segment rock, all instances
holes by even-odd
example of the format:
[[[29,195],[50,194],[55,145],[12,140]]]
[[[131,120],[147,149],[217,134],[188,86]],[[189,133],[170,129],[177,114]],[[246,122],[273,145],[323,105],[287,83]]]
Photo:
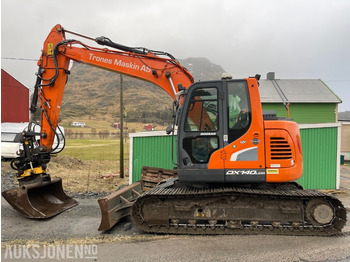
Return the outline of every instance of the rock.
[[[132,226],[131,223],[126,223],[124,226],[124,231],[126,231],[130,230]]]

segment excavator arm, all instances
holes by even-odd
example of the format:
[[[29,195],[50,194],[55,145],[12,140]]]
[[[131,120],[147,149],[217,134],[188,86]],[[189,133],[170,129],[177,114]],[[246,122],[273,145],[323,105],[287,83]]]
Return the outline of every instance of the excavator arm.
[[[101,48],[89,46],[77,40],[67,40],[65,37],[66,31],[60,25],[56,25],[51,31],[45,42],[40,60],[38,61],[39,71],[38,77],[43,81],[37,86],[38,97],[41,105],[41,132],[45,134],[40,140],[40,144],[46,152],[51,149],[55,135],[54,131],[57,125],[64,88],[66,84],[69,71],[68,71],[70,60],[87,64],[104,69],[138,78],[153,83],[161,88],[165,91],[175,100],[175,96],[178,91],[177,83],[188,88],[194,81],[190,73],[183,67],[179,63],[174,57],[167,53],[163,52],[149,50],[145,48],[131,48],[113,42],[109,39],[105,37],[101,37],[94,39],[88,38],[98,44],[107,46],[114,49]]]
[[[69,66],[71,60],[141,79],[155,84],[163,89],[175,100],[179,84],[187,88],[194,82],[193,77],[172,55],[164,52],[149,50],[145,48],[132,48],[115,43],[105,37],[92,38],[66,30],[60,25],[55,25],[45,40],[41,56],[38,62],[38,69],[33,98],[30,109],[31,115],[30,122],[27,130],[22,133],[21,141],[24,149],[19,157],[13,160],[11,166],[17,170],[17,177],[21,186],[1,193],[14,208],[30,218],[48,218],[66,210],[77,204],[75,200],[67,196],[62,189],[62,183],[60,179],[52,180],[47,171],[47,164],[49,163],[51,154],[57,149],[52,147],[56,136],[59,144],[58,134],[59,130],[58,122],[64,90],[69,74]],[[37,109],[38,100],[40,105],[41,119],[40,123],[41,127],[40,133],[34,132],[34,114]],[[66,38],[66,33],[86,38],[94,44],[103,45],[109,48],[90,46],[80,41]],[[40,135],[40,141],[35,140]]]

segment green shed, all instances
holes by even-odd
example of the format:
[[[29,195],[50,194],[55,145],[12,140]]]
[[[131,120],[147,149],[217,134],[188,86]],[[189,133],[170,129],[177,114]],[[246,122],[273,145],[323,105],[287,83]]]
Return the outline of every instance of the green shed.
[[[267,79],[263,79],[259,81],[259,88],[263,110],[272,110],[276,111],[277,115],[283,117],[287,117],[287,111],[284,105],[289,104],[289,117],[298,123],[333,123],[337,122],[338,108],[338,104],[342,102],[323,81],[316,79],[275,79],[275,74],[271,72],[267,74]]]
[[[307,189],[339,189],[340,177],[340,135],[341,125],[337,123],[325,123],[321,124],[299,124],[302,144],[304,172],[302,177],[297,182]],[[142,166],[152,166],[160,168],[172,169],[176,166],[172,162],[172,136],[166,135],[164,131],[154,131],[152,132],[143,132],[130,134],[130,157],[129,170],[130,174],[129,179],[130,184],[139,180],[140,181]],[[173,149],[174,151],[174,161],[176,161],[176,138],[175,136]]]
[[[339,189],[340,183],[340,146],[341,124],[337,123],[324,123],[320,124],[299,124],[302,145],[303,157],[303,175],[297,182],[299,183],[308,189]]]
[[[174,154],[173,155],[176,162],[176,136],[173,141],[172,136],[166,135],[166,131],[151,131],[149,132],[145,132],[133,133],[129,134],[130,141],[129,162],[129,184],[133,183],[140,180],[141,176],[142,166],[151,166],[159,168],[170,169],[174,168],[175,166],[172,161],[172,154],[171,150],[173,149]],[[171,143],[174,142],[173,148]]]

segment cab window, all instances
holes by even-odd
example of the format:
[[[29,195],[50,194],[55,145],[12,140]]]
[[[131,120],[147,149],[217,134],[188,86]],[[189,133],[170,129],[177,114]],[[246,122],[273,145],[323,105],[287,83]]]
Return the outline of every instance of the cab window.
[[[227,88],[228,94],[227,102],[228,106],[227,113],[228,111],[228,126],[229,128],[228,133],[228,137],[229,143],[234,141],[243,135],[248,130],[251,123],[251,112],[250,108],[249,95],[246,81],[235,81],[233,82],[228,82]]]
[[[218,105],[217,94],[218,92],[216,88],[198,88],[192,92],[189,105],[186,116],[184,130],[187,131],[218,131]]]

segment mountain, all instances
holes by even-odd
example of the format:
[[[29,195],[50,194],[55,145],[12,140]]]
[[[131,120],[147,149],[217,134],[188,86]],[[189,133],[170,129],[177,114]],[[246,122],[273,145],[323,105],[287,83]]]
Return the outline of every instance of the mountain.
[[[116,73],[87,65],[79,63],[74,63],[65,90],[61,110],[61,119],[83,119],[87,118],[92,119],[100,119],[112,121],[118,121],[120,113],[120,75]],[[139,122],[148,123],[169,124],[172,120],[171,116],[172,112],[172,99],[167,93],[157,86],[151,83],[127,76],[123,76],[123,84],[124,106],[126,110],[128,122]],[[219,79],[224,71],[222,67],[214,64],[205,58],[188,58],[179,61],[182,65],[188,69],[195,79],[195,81],[199,81]]]
[[[220,65],[217,65],[211,62],[206,58],[189,58],[185,59],[179,60],[180,64],[186,68],[191,73],[195,80],[195,81],[199,81],[216,80],[220,79],[222,75],[225,71]]]

